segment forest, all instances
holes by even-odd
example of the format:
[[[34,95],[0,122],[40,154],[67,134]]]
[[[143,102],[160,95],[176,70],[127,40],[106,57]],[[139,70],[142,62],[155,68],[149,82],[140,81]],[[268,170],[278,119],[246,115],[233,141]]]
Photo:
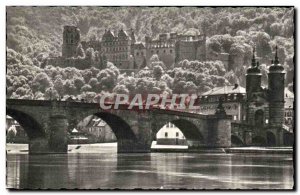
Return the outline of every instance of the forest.
[[[279,58],[287,73],[286,78],[286,85],[293,92],[294,66],[294,9],[273,7],[265,8],[246,7],[242,8],[233,8],[229,7],[223,8],[213,7],[209,8],[183,7],[7,7],[7,38],[6,43],[7,49],[6,58],[7,70],[6,75],[7,97],[23,99],[44,99],[72,96],[79,99],[93,99],[97,94],[106,93],[112,94],[117,93],[133,94],[140,93],[171,94],[176,93],[195,93],[200,94],[217,86],[232,85],[237,83],[245,87],[245,73],[251,62],[253,46],[255,47],[257,58],[260,62],[260,66],[263,76],[263,84],[267,86],[267,70],[274,56],[275,47],[277,44]],[[229,53],[233,62],[230,67],[225,67],[221,61],[208,61],[204,62],[183,60],[167,70],[161,60],[154,54],[150,60],[149,69],[143,69],[135,73],[128,74],[120,72],[116,66],[109,62],[102,70],[91,66],[83,70],[79,70],[73,67],[62,68],[49,65],[45,66],[45,59],[61,55],[62,29],[63,25],[75,25],[79,27],[83,40],[100,39],[106,29],[118,30],[122,28],[126,30],[133,28],[138,41],[143,41],[146,35],[154,37],[161,33],[175,32],[184,34],[195,33],[206,34],[207,38],[206,42],[208,54],[221,53]],[[87,49],[88,55],[93,56],[91,49]]]

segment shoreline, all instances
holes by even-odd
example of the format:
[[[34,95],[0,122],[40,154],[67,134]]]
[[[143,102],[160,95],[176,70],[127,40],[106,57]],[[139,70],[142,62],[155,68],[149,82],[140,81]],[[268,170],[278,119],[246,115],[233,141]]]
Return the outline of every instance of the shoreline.
[[[151,152],[156,153],[175,153],[179,152],[184,153],[212,153],[217,154],[215,153],[224,154],[262,154],[293,154],[293,147],[241,147],[219,148],[204,148],[198,149],[194,148],[188,149],[187,146],[173,145],[160,145],[152,144]],[[115,142],[113,143],[106,143],[84,144],[72,144],[68,145],[68,153],[106,153],[117,152],[117,143]],[[6,146],[6,154],[24,154],[28,153],[28,144],[17,144],[8,143]]]

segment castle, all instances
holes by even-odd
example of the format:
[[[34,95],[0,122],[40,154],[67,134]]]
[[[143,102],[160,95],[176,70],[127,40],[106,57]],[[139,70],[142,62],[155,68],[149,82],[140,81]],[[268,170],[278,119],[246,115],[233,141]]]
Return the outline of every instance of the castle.
[[[89,68],[91,65],[101,69],[107,61],[111,62],[121,70],[138,70],[143,68],[149,64],[150,59],[155,53],[159,58],[168,68],[180,61],[185,59],[203,61],[208,60],[206,53],[206,35],[187,35],[172,33],[159,34],[158,38],[154,39],[148,36],[145,37],[145,43],[137,42],[135,36],[134,32],[132,29],[127,32],[121,29],[116,34],[110,30],[105,30],[101,40],[81,41],[80,30],[75,26],[64,26],[63,33],[62,56],[48,59],[48,64],[56,66],[60,66],[64,67],[71,66],[81,69]],[[209,60],[221,60],[227,67],[229,58],[228,54],[210,57]],[[92,48],[95,52],[95,56],[81,56],[80,51],[82,50],[87,51],[88,48]]]

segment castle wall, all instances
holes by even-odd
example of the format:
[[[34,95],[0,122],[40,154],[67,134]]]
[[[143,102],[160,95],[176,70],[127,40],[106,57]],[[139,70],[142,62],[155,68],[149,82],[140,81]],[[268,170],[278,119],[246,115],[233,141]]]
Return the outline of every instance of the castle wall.
[[[145,62],[146,58],[146,52],[147,52],[145,48],[143,49],[134,49],[133,54],[135,63],[135,67],[133,68],[137,69],[141,69],[144,68],[147,62]]]
[[[154,54],[158,55],[159,59],[164,62],[164,63],[167,67],[171,67],[174,63],[175,61],[175,44],[173,41],[169,41],[169,40],[167,41],[152,41],[146,42],[146,56],[147,64],[149,64],[150,59]]]

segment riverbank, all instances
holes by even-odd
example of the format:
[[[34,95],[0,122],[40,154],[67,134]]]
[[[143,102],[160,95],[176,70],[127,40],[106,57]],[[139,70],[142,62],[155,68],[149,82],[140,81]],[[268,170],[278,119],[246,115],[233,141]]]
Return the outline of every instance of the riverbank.
[[[293,154],[293,147],[243,147],[221,148],[216,148],[190,149],[186,146],[178,145],[156,145],[156,142],[152,142],[151,152],[166,153],[184,152],[185,153],[236,153],[269,154]],[[93,144],[80,144],[68,145],[68,153],[117,153],[117,143],[97,143]],[[28,153],[28,144],[17,144],[8,143],[6,146],[6,152],[9,154]]]

